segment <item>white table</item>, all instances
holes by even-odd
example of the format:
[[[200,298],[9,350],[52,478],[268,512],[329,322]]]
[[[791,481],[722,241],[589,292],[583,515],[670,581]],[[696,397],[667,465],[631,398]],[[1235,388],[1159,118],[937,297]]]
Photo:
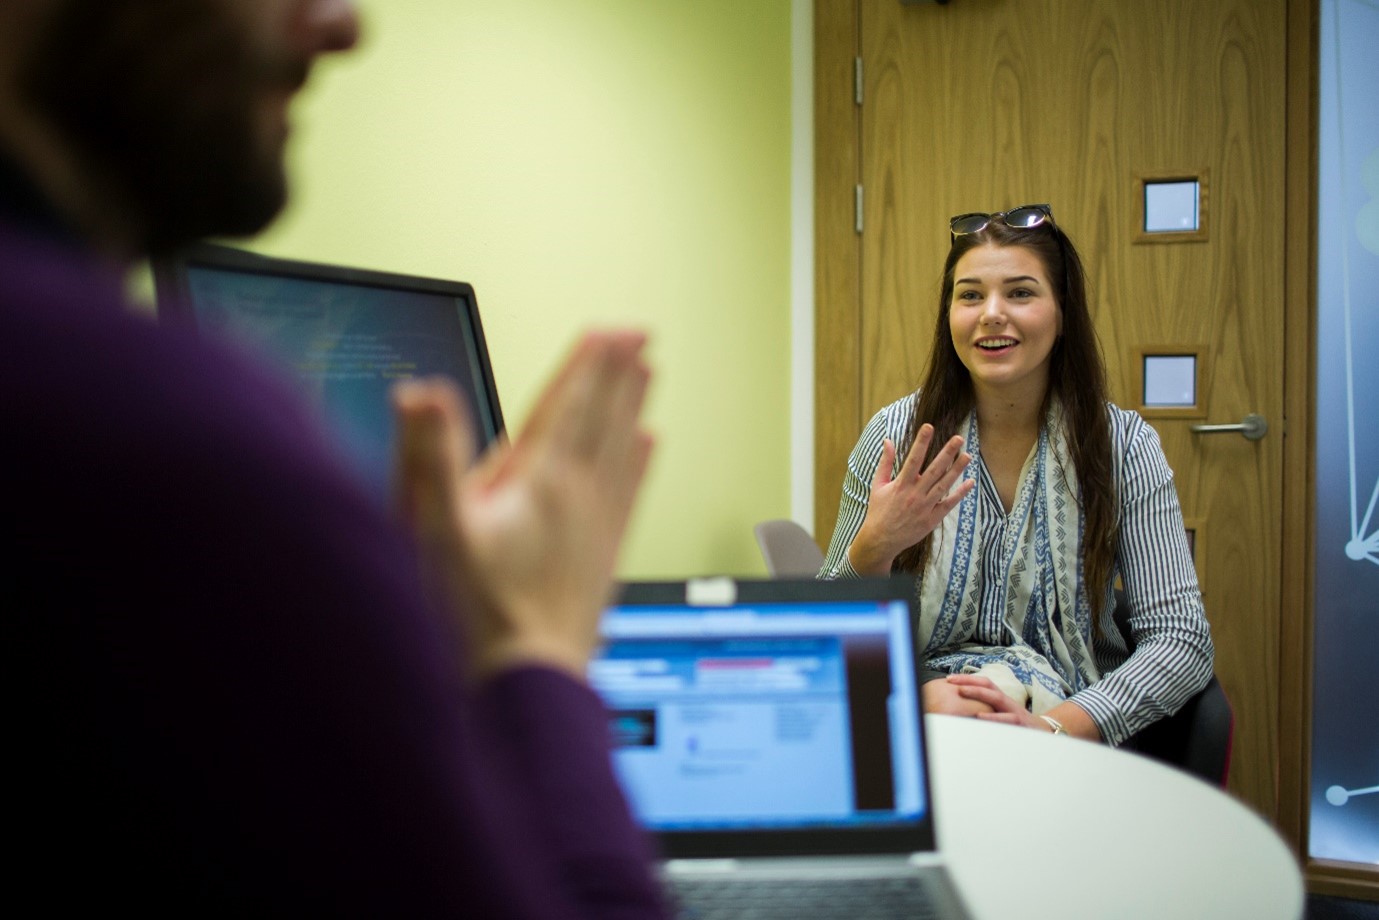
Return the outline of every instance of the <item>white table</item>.
[[[947,716],[926,716],[938,839],[961,891],[976,920],[1146,918],[1235,918],[1297,920],[1303,916],[1304,896],[1300,871],[1292,855],[1276,832],[1244,804],[1196,779],[1144,757],[1087,742],[1009,726]]]

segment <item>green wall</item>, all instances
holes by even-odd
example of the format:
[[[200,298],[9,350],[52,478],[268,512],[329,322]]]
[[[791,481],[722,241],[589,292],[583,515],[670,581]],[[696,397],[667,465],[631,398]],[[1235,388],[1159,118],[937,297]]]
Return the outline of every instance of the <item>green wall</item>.
[[[469,281],[476,289],[509,427],[521,425],[543,380],[581,329],[630,324],[650,331],[655,375],[648,416],[659,443],[619,568],[624,577],[764,572],[750,530],[755,521],[790,513],[790,0],[363,0],[364,39],[356,53],[322,63],[296,109],[290,162],[295,194],[283,219],[251,245],[272,254]]]

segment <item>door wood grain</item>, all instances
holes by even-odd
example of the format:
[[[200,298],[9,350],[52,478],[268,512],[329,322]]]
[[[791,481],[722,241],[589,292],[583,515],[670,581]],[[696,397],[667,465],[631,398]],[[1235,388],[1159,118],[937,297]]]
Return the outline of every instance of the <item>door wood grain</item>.
[[[837,172],[819,179],[820,196],[850,194],[849,179],[865,189],[864,231],[846,245],[820,227],[818,258],[832,267],[818,276],[820,350],[855,343],[855,367],[835,355],[817,364],[818,434],[817,534],[823,541],[832,530],[846,456],[870,413],[915,388],[929,350],[950,214],[1047,202],[1087,261],[1093,308],[1116,403],[1136,409],[1140,350],[1156,343],[1195,343],[1206,349],[1199,399],[1209,422],[1238,422],[1248,413],[1260,413],[1275,427],[1262,441],[1190,432],[1191,418],[1152,418],[1175,474],[1183,511],[1201,527],[1207,609],[1217,647],[1217,670],[1237,717],[1230,788],[1271,820],[1276,817],[1284,380],[1286,0],[1142,0],[969,0],[948,5],[816,0],[817,21],[853,22],[865,80],[854,134],[840,110],[818,123],[819,161]],[[1142,176],[1209,174],[1211,233],[1203,241],[1139,242]],[[833,57],[844,55],[847,38],[834,34]],[[861,265],[855,283],[842,266],[849,258]]]

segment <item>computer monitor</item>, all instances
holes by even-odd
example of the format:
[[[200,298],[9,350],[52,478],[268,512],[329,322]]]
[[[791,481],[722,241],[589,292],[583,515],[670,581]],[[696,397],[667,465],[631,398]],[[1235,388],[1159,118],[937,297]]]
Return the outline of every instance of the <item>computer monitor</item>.
[[[394,421],[387,392],[395,381],[409,377],[445,375],[453,379],[466,397],[478,440],[485,446],[503,431],[503,419],[473,288],[466,283],[274,258],[220,245],[200,244],[154,264],[155,294],[160,322],[191,321],[198,330],[241,341],[290,371],[340,440],[345,455],[377,497],[388,496],[393,468]]]

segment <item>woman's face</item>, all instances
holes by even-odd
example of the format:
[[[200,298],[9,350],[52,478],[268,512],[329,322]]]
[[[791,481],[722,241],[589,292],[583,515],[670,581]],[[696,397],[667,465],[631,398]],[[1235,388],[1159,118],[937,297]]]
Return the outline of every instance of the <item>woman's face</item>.
[[[987,244],[972,249],[959,258],[954,270],[954,283],[948,321],[955,351],[970,374],[977,396],[1020,396],[1036,393],[1041,401],[1047,387],[1051,352],[1061,331],[1062,316],[1042,262],[1031,250],[1017,246],[998,246]]]

